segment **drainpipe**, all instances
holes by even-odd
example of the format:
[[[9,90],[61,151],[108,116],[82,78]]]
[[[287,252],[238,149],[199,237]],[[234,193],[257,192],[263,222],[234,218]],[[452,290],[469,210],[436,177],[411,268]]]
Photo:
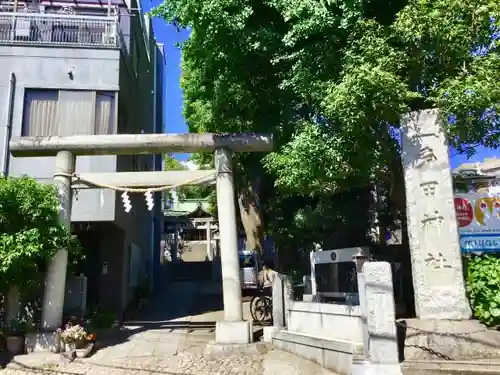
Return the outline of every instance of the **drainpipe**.
[[[7,98],[6,101],[6,119],[4,131],[4,139],[2,159],[2,168],[1,172],[3,177],[8,176],[9,162],[9,143],[11,135],[13,114],[14,95],[16,79],[15,75],[12,71],[10,74],[10,80]]]

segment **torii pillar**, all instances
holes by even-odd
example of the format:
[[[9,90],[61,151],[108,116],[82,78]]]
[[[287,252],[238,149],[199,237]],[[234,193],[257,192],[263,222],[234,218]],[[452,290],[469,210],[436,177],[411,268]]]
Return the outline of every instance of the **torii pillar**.
[[[241,286],[237,240],[235,197],[233,180],[232,159],[232,152],[268,152],[273,150],[273,136],[260,134],[118,134],[116,135],[82,135],[63,137],[13,137],[9,144],[11,153],[15,157],[57,156],[58,173],[55,179],[61,193],[62,223],[67,226],[71,215],[71,176],[76,156],[91,155],[106,155],[161,154],[169,152],[215,152],[217,203],[219,219],[224,309],[224,320],[216,323],[216,342],[222,344],[242,344],[251,342],[252,338],[251,323],[243,320]],[[60,250],[49,266],[42,320],[44,327],[55,330],[61,325],[64,300],[64,288],[61,284],[65,285],[67,266],[67,254],[65,250]],[[138,186],[138,175],[143,174],[152,177],[151,172],[133,173],[117,173],[112,176],[100,176],[102,181],[111,185],[119,176],[120,186]],[[165,185],[165,181],[155,184],[148,182],[140,186],[146,187]],[[165,179],[166,172],[158,172],[157,180]],[[93,178],[100,177],[95,173]]]

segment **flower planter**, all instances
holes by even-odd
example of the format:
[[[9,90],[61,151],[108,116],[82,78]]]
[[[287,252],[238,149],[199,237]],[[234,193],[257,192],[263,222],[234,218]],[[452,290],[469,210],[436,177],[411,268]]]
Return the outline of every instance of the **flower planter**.
[[[22,354],[24,353],[25,343],[25,336],[23,335],[20,335],[16,336],[8,336],[6,339],[6,346],[9,353],[13,355],[17,355]]]
[[[82,340],[70,341],[65,343],[70,350],[75,350],[82,349],[86,347],[88,343],[88,341],[84,339],[80,339]]]
[[[80,339],[82,340],[77,340],[74,344],[75,349],[82,349],[86,347],[88,343],[89,342],[85,339]]]

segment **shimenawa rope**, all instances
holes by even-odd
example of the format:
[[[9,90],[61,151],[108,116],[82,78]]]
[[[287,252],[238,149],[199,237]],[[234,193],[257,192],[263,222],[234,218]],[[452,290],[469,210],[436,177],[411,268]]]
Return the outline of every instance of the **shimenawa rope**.
[[[105,184],[99,183],[83,178],[75,173],[71,174],[59,172],[54,173],[54,177],[60,176],[67,177],[92,185],[98,188],[109,189],[116,191],[130,193],[136,193],[159,192],[165,190],[169,190],[173,189],[198,182],[212,176],[216,176],[214,172],[210,172],[205,175],[173,185],[167,185],[145,188],[131,188],[123,186],[116,186]]]

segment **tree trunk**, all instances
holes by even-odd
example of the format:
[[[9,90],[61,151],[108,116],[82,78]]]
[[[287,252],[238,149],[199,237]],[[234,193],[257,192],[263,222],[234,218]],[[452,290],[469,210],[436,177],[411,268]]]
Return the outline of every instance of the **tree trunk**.
[[[6,301],[7,299],[7,307],[6,322],[9,323],[14,319],[16,318],[20,311],[20,292],[18,287],[16,286],[10,286],[7,296]]]
[[[406,216],[406,199],[405,178],[402,163],[401,157],[399,155],[394,158],[392,168],[393,173],[392,174],[390,191],[389,192],[389,198],[398,210],[400,214],[401,236],[401,243],[407,246],[408,242],[408,230]]]
[[[390,199],[395,203],[397,208],[403,213],[406,213],[406,199],[405,182],[401,159],[398,157],[394,162],[393,167],[392,180],[392,184],[390,194]]]
[[[251,185],[241,189],[238,195],[238,203],[240,212],[240,216],[245,232],[247,244],[247,250],[253,250],[263,253],[263,225],[259,200],[259,182],[257,181]]]

